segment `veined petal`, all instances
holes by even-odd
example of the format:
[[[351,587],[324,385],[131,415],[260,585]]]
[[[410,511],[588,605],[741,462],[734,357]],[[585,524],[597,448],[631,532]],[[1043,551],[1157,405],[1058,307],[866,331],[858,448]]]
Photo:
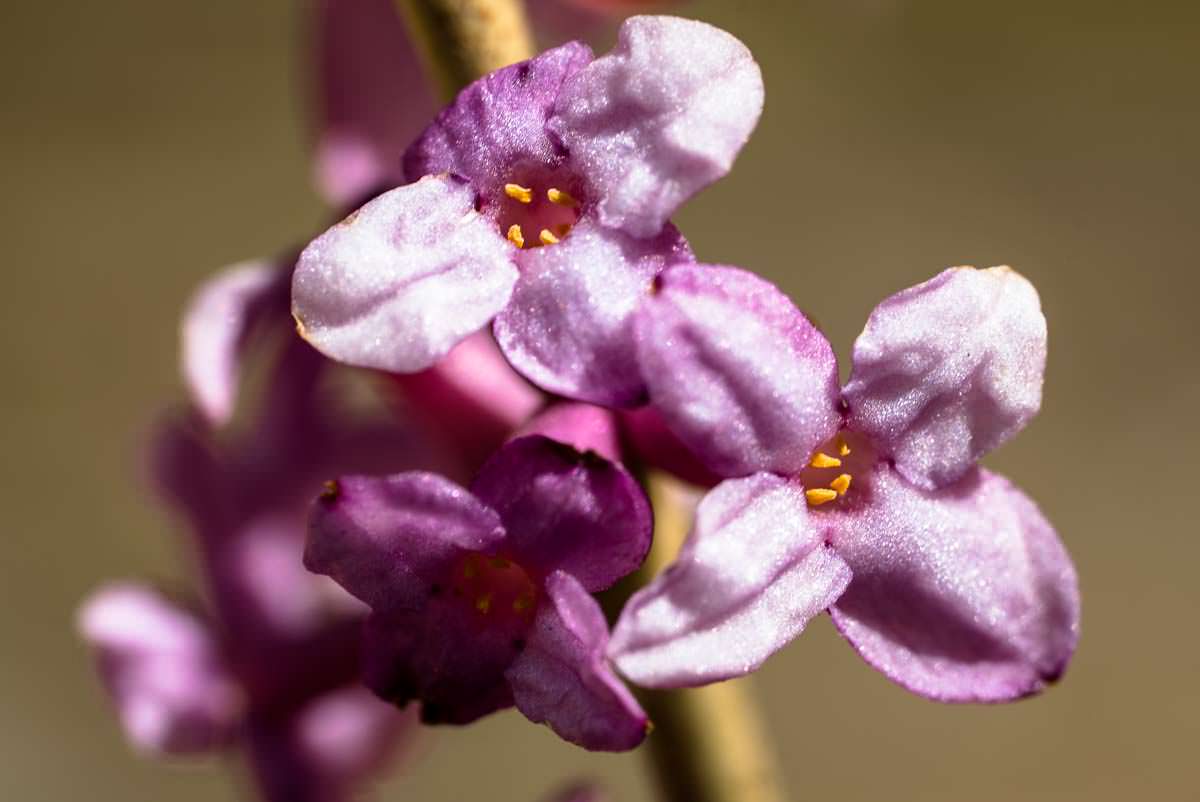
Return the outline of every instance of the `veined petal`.
[[[851,428],[868,435],[881,452],[894,459],[898,469],[910,482],[929,489],[951,483],[965,474],[981,456],[1013,437],[1040,408],[1047,343],[1047,328],[1035,288],[1023,277],[1008,267],[984,269],[953,268],[924,283],[895,294],[875,308],[854,347],[852,376],[844,391]]]
[[[805,466],[813,449],[835,433],[839,421],[836,359],[827,340],[776,287],[755,275],[735,268],[683,264],[669,268],[659,278],[659,291],[640,307],[636,317],[639,362],[653,402],[672,430],[716,473],[730,478],[762,470],[794,475]]]
[[[506,673],[518,709],[531,721],[548,724],[560,737],[591,750],[622,751],[636,747],[645,737],[649,721],[632,694],[607,666],[604,654],[608,639],[607,625],[598,604],[571,575],[556,571],[546,581],[547,601],[540,606],[525,648]]]
[[[312,509],[304,564],[312,571],[332,577],[345,589],[377,611],[419,610],[435,593],[454,561],[467,552],[487,551],[506,537],[498,514],[458,484],[433,474],[412,472],[386,477],[344,477],[333,483]]]
[[[458,180],[442,174],[384,193],[313,241],[301,254],[292,282],[292,309],[302,336],[330,358],[355,365],[399,372],[413,372],[430,366],[464,338],[484,325],[507,303],[517,276],[510,246],[491,223],[473,211],[474,191]]]
[[[533,435],[508,442],[484,465],[472,486],[473,493],[497,511],[509,532],[505,546],[515,561],[544,575],[559,569],[573,575],[589,592],[603,590],[640,566],[650,546],[652,521],[648,502],[642,489],[623,467],[592,453],[584,453],[545,437]]]
[[[574,402],[556,402],[551,404],[523,425],[513,439],[530,435],[540,435],[572,447],[579,452],[592,451],[610,461],[619,461],[620,453],[616,416],[611,410],[589,404]]]
[[[777,476],[762,473],[743,479],[726,481],[708,493],[698,506],[694,528],[674,565],[631,598],[616,625],[609,652],[621,673],[640,685],[655,687],[694,686],[739,676],[753,671],[801,632],[809,620],[834,602],[851,580],[847,564],[827,547],[809,514],[802,486]]]
[[[527,251],[520,254],[521,276],[508,306],[495,318],[494,334],[510,363],[530,380],[549,391],[575,399],[616,406],[634,406],[645,401],[645,387],[637,366],[632,317],[640,302],[649,295],[653,279],[668,263],[692,260],[687,243],[672,225],[651,240],[638,240],[618,231],[582,222],[559,244]]]
[[[1033,502],[1007,480],[984,470],[973,471],[956,483],[934,491],[920,490],[881,463],[873,473],[866,502],[819,514],[836,550],[852,568],[854,580],[831,611],[837,627],[867,662],[898,683],[920,695],[943,701],[1006,701],[1038,692],[1063,673],[1078,639],[1080,606],[1075,568],[1056,534]]]
[[[602,222],[638,237],[652,237],[686,199],[726,173],[757,123],[763,106],[762,74],[748,49],[732,35],[705,23],[668,16],[639,16],[628,19],[621,27],[615,50],[586,66],[564,84],[547,127],[565,143],[575,167],[587,177]]]

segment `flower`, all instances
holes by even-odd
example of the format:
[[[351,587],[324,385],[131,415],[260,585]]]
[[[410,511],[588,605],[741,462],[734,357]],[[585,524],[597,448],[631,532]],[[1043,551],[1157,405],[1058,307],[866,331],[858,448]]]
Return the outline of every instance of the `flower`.
[[[512,439],[487,462],[468,489],[432,472],[407,472],[384,478],[349,476],[330,484],[313,511],[305,563],[312,571],[329,576],[373,609],[366,628],[365,681],[378,695],[399,705],[419,700],[423,722],[463,724],[513,704],[532,721],[546,723],[562,738],[595,750],[630,750],[644,739],[648,720],[629,692],[609,669],[605,657],[609,629],[592,593],[607,588],[642,563],[651,541],[650,505],[635,480],[618,464],[537,433]],[[575,434],[609,438],[613,430],[585,425],[571,412],[557,422]]]
[[[622,674],[644,685],[697,685],[749,672],[798,634],[812,616],[828,607],[838,629],[871,665],[913,692],[943,701],[1001,701],[1035,693],[1062,674],[1078,640],[1079,601],[1075,569],[1054,531],[1033,502],[1007,480],[974,464],[1021,429],[1040,407],[1047,329],[1033,285],[1009,268],[954,268],[877,306],[854,347],[852,378],[841,390],[831,345],[781,292],[765,281],[732,267],[671,267],[638,315],[639,353],[654,404],[681,439],[726,478],[700,502],[693,530],[676,564],[633,597],[614,630],[610,652]]]
[[[645,388],[636,364],[631,316],[666,263],[691,260],[687,243],[667,219],[688,197],[726,173],[757,121],[762,105],[761,73],[748,50],[731,35],[703,23],[669,17],[642,16],[624,22],[614,51],[596,60],[586,45],[572,42],[486,76],[463,90],[406,152],[402,165],[410,183],[380,195],[311,243],[299,258],[292,286],[293,313],[304,338],[338,361],[402,373],[423,370],[489,321],[508,361],[535,384],[560,395],[611,405],[637,405],[645,400]]]

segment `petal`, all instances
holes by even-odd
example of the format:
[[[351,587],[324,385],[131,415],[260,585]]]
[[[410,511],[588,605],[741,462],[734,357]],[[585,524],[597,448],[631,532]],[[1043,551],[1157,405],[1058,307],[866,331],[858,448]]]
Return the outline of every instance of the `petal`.
[[[686,242],[672,225],[652,240],[635,240],[624,233],[584,223],[576,227],[560,244],[526,251],[520,255],[521,275],[508,306],[496,318],[493,331],[509,362],[531,381],[549,391],[575,399],[616,406],[634,406],[645,402],[645,387],[637,366],[632,315],[651,289],[653,279],[668,263],[691,259]]]
[[[835,625],[869,663],[899,684],[923,696],[942,701],[1004,701],[1035,693],[1062,675],[1078,638],[1080,608],[1076,575],[1070,559],[1054,531],[1033,502],[1004,478],[978,469],[955,484],[935,491],[919,490],[881,463],[871,478],[869,502],[824,514],[835,550],[849,563],[855,579],[832,610]]]
[[[287,304],[290,265],[263,261],[243,263],[227,268],[203,284],[190,300],[182,321],[181,363],[185,383],[197,408],[213,425],[225,424],[233,414],[236,401],[243,353],[256,326],[274,319],[281,329],[288,327]]]
[[[564,84],[547,126],[565,143],[577,168],[586,175],[602,222],[638,237],[653,236],[685,200],[729,171],[736,156],[757,123],[763,104],[762,73],[748,50],[736,37],[705,23],[666,16],[641,16],[628,19],[620,28],[618,44],[612,52],[592,62]]]
[[[670,427],[717,474],[733,478],[762,470],[793,474],[805,467],[812,451],[835,433],[839,421],[836,359],[827,340],[776,287],[758,277],[737,268],[688,265],[671,267],[659,277],[659,291],[639,309],[636,320],[639,360],[654,403]]]
[[[508,301],[517,277],[510,246],[491,223],[473,211],[474,193],[469,187],[447,176],[437,176],[386,193],[373,200],[313,241],[300,256],[292,284],[293,314],[303,337],[334,360],[397,372],[413,372],[430,366],[461,340],[488,322]]]
[[[535,435],[511,441],[498,451],[480,472],[472,486],[473,493],[496,510],[510,533],[505,546],[513,559],[527,569],[544,575],[559,569],[571,574],[590,592],[600,591],[637,568],[644,559],[651,541],[652,520],[648,502],[642,489],[624,468],[593,453],[584,453],[545,437]]]
[[[546,164],[561,158],[561,149],[546,135],[545,124],[563,82],[593,59],[590,48],[578,42],[570,42],[531,59],[497,70],[464,88],[452,104],[443,110],[405,154],[404,168],[409,180],[446,172],[463,177],[477,189],[488,194],[510,180],[507,172],[519,163]]]
[[[703,487],[712,487],[720,482],[721,478],[708,469],[696,454],[683,443],[667,426],[660,411],[651,405],[632,410],[621,410],[618,417],[625,446],[634,454],[637,461],[669,472],[689,483]]]
[[[346,787],[383,767],[403,736],[414,729],[415,719],[396,710],[359,685],[352,685],[320,696],[304,707],[297,716],[296,727],[299,744],[308,766],[318,772],[329,785]]]
[[[611,410],[588,404],[572,402],[557,402],[550,405],[530,420],[517,431],[514,438],[532,435],[541,435],[571,447],[580,452],[592,451],[611,461],[619,461],[619,447],[616,417]]]
[[[404,151],[436,113],[435,101],[402,18],[391,0],[320,0],[313,38],[319,93],[317,97],[318,131],[315,175],[326,198],[340,206],[357,200],[382,183],[401,184],[401,159]]]
[[[518,709],[533,722],[547,724],[562,738],[591,750],[622,751],[634,748],[644,739],[648,725],[647,717],[629,691],[607,666],[604,653],[608,638],[607,625],[598,604],[571,575],[556,571],[546,581],[547,602],[540,606],[525,648],[506,673]]]
[[[1036,290],[1024,277],[1007,267],[986,269],[954,268],[885,300],[873,311],[854,347],[852,374],[843,394],[849,406],[849,427],[868,435],[909,481],[928,489],[951,483],[965,474],[981,456],[1013,437],[1040,408],[1048,333]]]
[[[378,611],[419,609],[432,596],[455,560],[466,552],[486,551],[504,540],[504,531],[498,514],[461,487],[435,474],[412,472],[381,478],[355,476],[339,478],[312,508],[304,564],[312,571],[332,577],[346,590]]]
[[[654,687],[675,687],[699,685],[742,675],[754,670],[802,631],[809,620],[835,601],[850,581],[850,568],[826,546],[809,513],[802,486],[779,477],[762,473],[747,478],[726,481],[710,492],[698,506],[695,525],[675,564],[629,600],[616,626],[609,652],[621,673],[638,684]]]
[[[79,631],[96,653],[100,674],[117,708],[127,737],[137,749],[150,753],[181,754],[209,751],[229,741],[241,713],[241,699],[235,684],[222,665],[217,644],[204,623],[150,589],[134,584],[112,585],[94,594],[79,611]]]

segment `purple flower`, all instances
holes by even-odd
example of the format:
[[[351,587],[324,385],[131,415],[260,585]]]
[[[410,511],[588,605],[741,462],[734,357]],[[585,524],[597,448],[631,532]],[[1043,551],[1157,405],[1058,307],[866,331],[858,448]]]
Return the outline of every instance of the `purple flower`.
[[[690,260],[689,248],[667,218],[690,196],[726,173],[757,121],[762,105],[761,74],[747,49],[732,36],[703,23],[668,17],[633,17],[622,25],[617,48],[596,60],[587,46],[573,42],[496,72],[465,88],[406,152],[403,165],[409,184],[379,196],[314,241],[300,257],[293,283],[293,311],[303,335],[325,354],[344,362],[402,373],[423,370],[493,318],[495,335],[508,360],[528,378],[551,392],[604,404],[633,405],[643,402],[646,390],[636,366],[632,314],[665,264]]]
[[[366,634],[366,682],[377,694],[399,705],[419,700],[424,722],[464,724],[513,704],[532,721],[546,723],[563,738],[591,749],[618,750],[634,748],[645,736],[647,719],[632,696],[606,665],[608,627],[593,594],[608,587],[641,564],[651,541],[650,505],[634,479],[617,464],[536,433],[516,438],[498,451],[467,489],[433,473],[409,472],[382,479],[354,476],[341,478],[322,496],[313,512],[305,561],[312,571],[330,576],[373,609]],[[603,425],[583,425],[577,409],[557,421],[579,436],[604,438]]]
[[[676,564],[631,600],[614,631],[610,652],[622,674],[650,686],[694,685],[745,674],[797,635],[813,615],[828,607],[839,630],[871,665],[913,692],[943,701],[1000,701],[1035,693],[1062,674],[1077,642],[1080,605],[1075,570],[1053,529],[1032,501],[1007,480],[977,466],[975,461],[1019,431],[1040,407],[1047,329],[1033,285],[1009,268],[954,268],[877,306],[855,346],[852,378],[839,390],[836,361],[829,343],[773,285],[735,268],[676,266],[662,275],[658,292],[638,314],[639,354],[654,403],[674,430],[716,472],[728,478],[700,502],[693,531]]]

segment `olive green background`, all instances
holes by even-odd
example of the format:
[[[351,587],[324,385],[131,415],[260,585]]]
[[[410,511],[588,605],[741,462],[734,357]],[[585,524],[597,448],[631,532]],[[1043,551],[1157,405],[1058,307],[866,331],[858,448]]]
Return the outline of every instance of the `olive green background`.
[[[677,220],[704,260],[749,266],[777,281],[822,324],[843,356],[875,302],[950,265],[1011,263],[1038,285],[1050,324],[1051,352],[1043,414],[987,463],[1015,478],[1044,507],[1076,559],[1085,595],[1082,645],[1064,681],[1041,697],[1009,706],[942,706],[910,696],[864,665],[822,619],[764,668],[757,682],[795,800],[1178,800],[1198,797],[1200,539],[1195,520],[1198,404],[1197,193],[1200,189],[1199,16],[1194,3],[806,1],[714,2],[684,9],[733,31],[753,49],[767,78],[767,111],[732,175],[690,203]],[[224,263],[275,252],[315,231],[327,214],[309,186],[299,7],[285,0],[186,2],[116,0],[102,3],[4,3],[0,8],[3,293],[0,297],[4,532],[0,564],[0,798],[7,800],[220,800],[236,798],[240,787],[220,762],[182,768],[137,760],[124,744],[73,632],[73,607],[106,578],[180,575],[174,526],[136,483],[140,439],[153,412],[180,392],[175,363],[177,315],[191,288]],[[603,778],[619,801],[650,798],[641,756],[591,756],[509,712],[467,728],[434,731],[381,790],[379,800],[530,802],[567,777]]]

